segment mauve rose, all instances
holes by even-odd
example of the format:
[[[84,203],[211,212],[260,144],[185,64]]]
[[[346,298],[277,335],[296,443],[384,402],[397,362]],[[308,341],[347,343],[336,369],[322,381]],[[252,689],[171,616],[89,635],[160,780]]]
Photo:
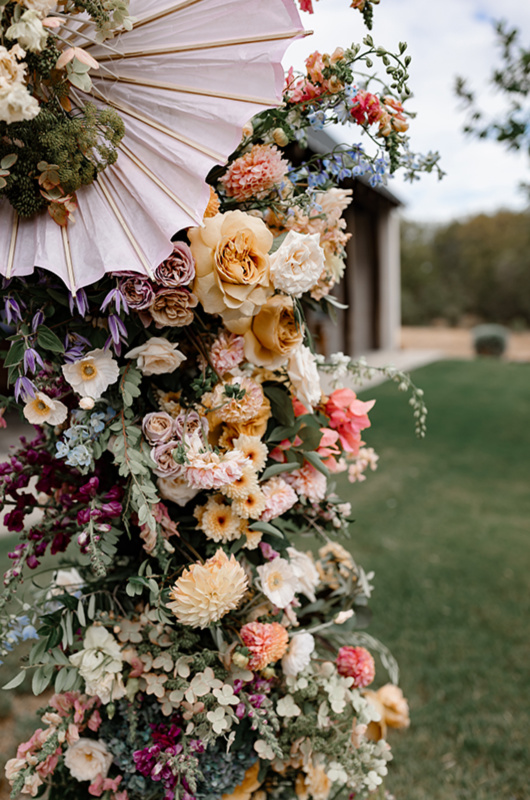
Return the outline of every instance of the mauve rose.
[[[192,309],[197,305],[198,301],[197,297],[185,288],[172,288],[159,291],[149,309],[152,317],[158,327],[181,327],[189,325],[193,320],[194,315]]]
[[[189,246],[183,242],[179,241],[173,243],[173,253],[156,268],[154,275],[155,280],[159,283],[168,288],[174,288],[187,285],[195,278],[195,263]]]
[[[173,437],[174,422],[172,417],[166,412],[151,412],[144,417],[142,423],[142,430],[150,445],[155,445],[168,442]]]
[[[131,276],[120,282],[120,290],[126,299],[129,308],[138,311],[148,309],[153,301],[155,294],[152,286],[148,279],[142,276]]]
[[[152,448],[151,453],[151,457],[157,466],[152,470],[156,475],[164,478],[171,477],[175,477],[183,472],[183,466],[175,462],[172,454],[177,446],[177,442],[172,441],[159,444]]]

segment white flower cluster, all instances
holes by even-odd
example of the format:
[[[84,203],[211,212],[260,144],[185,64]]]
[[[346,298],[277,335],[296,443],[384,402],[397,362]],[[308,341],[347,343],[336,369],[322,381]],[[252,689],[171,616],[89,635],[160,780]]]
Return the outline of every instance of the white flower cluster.
[[[39,112],[39,103],[28,91],[25,81],[26,65],[22,61],[26,54],[25,50],[18,44],[14,44],[9,50],[0,44],[0,121],[10,123],[33,119]]]

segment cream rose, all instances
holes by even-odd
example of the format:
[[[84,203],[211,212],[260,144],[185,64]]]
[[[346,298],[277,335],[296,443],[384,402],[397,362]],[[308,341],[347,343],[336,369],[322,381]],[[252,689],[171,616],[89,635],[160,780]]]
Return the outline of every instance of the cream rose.
[[[239,334],[238,325],[242,317],[250,317],[263,305],[271,293],[269,268],[270,264],[268,253],[273,243],[273,236],[262,220],[238,210],[206,218],[204,228],[193,228],[188,231],[192,251],[196,264],[196,275],[193,290],[207,313],[221,314],[228,328]]]
[[[96,740],[84,737],[82,737],[66,750],[64,761],[73,778],[79,781],[94,781],[97,776],[106,777],[113,760],[113,755],[108,751],[104,742],[100,740]]]
[[[157,374],[166,374],[175,371],[186,358],[178,349],[178,344],[169,342],[167,339],[160,337],[151,337],[146,343],[130,350],[125,357],[137,359],[138,367],[144,375],[149,376]]]
[[[290,354],[287,371],[295,396],[310,410],[321,400],[322,392],[319,374],[314,356],[308,347],[301,345]]]
[[[272,284],[278,289],[292,296],[299,297],[305,292],[309,291],[317,282],[325,268],[324,259],[324,252],[319,243],[320,238],[319,234],[303,234],[290,230],[280,247],[271,257],[271,265],[270,269]]]
[[[179,476],[173,477],[159,478],[157,484],[161,497],[171,501],[182,507],[184,506],[196,496],[200,490],[195,488],[190,487],[186,480]]]
[[[268,300],[258,313],[248,321],[248,328],[244,334],[245,346],[245,357],[252,363],[258,366],[266,366],[273,369],[285,364],[291,352],[303,342],[303,332],[297,323],[294,312],[294,304],[292,298],[284,295],[275,295]]]

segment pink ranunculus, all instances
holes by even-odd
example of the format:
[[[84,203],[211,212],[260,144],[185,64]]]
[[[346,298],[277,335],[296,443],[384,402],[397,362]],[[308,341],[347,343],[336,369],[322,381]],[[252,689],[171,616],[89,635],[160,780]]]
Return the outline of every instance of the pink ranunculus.
[[[346,388],[335,390],[329,398],[324,410],[330,421],[328,426],[338,432],[341,445],[345,452],[356,455],[362,443],[361,438],[361,431],[371,426],[368,413],[375,404],[375,400],[365,402],[358,399],[356,394],[352,390]]]

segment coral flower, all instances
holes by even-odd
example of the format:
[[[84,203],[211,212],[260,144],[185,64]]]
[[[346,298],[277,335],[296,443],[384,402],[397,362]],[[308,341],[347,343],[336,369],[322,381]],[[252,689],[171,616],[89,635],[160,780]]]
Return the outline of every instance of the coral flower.
[[[280,151],[274,146],[257,144],[247,153],[233,162],[221,180],[224,185],[227,195],[241,202],[253,197],[262,198],[266,196],[274,186],[280,183],[287,173],[288,164],[282,157]]]
[[[365,402],[359,400],[351,389],[338,389],[332,393],[325,407],[325,412],[330,419],[329,427],[338,432],[342,448],[350,454],[357,455],[361,444],[360,432],[371,425],[367,414],[375,404],[375,400]]]
[[[171,602],[167,604],[181,624],[204,629],[238,606],[247,590],[248,580],[244,570],[232,554],[229,559],[223,549],[218,549],[215,555],[202,564],[196,563],[187,568],[170,591]]]
[[[375,663],[373,658],[369,651],[362,647],[343,646],[339,650],[336,661],[337,669],[340,674],[345,677],[352,677],[354,680],[353,686],[357,688],[362,688],[371,684],[375,676]]]
[[[245,645],[251,651],[251,657],[248,666],[250,670],[260,670],[282,658],[288,648],[288,634],[285,628],[277,622],[271,623],[250,622],[243,626],[240,632],[241,637]]]

